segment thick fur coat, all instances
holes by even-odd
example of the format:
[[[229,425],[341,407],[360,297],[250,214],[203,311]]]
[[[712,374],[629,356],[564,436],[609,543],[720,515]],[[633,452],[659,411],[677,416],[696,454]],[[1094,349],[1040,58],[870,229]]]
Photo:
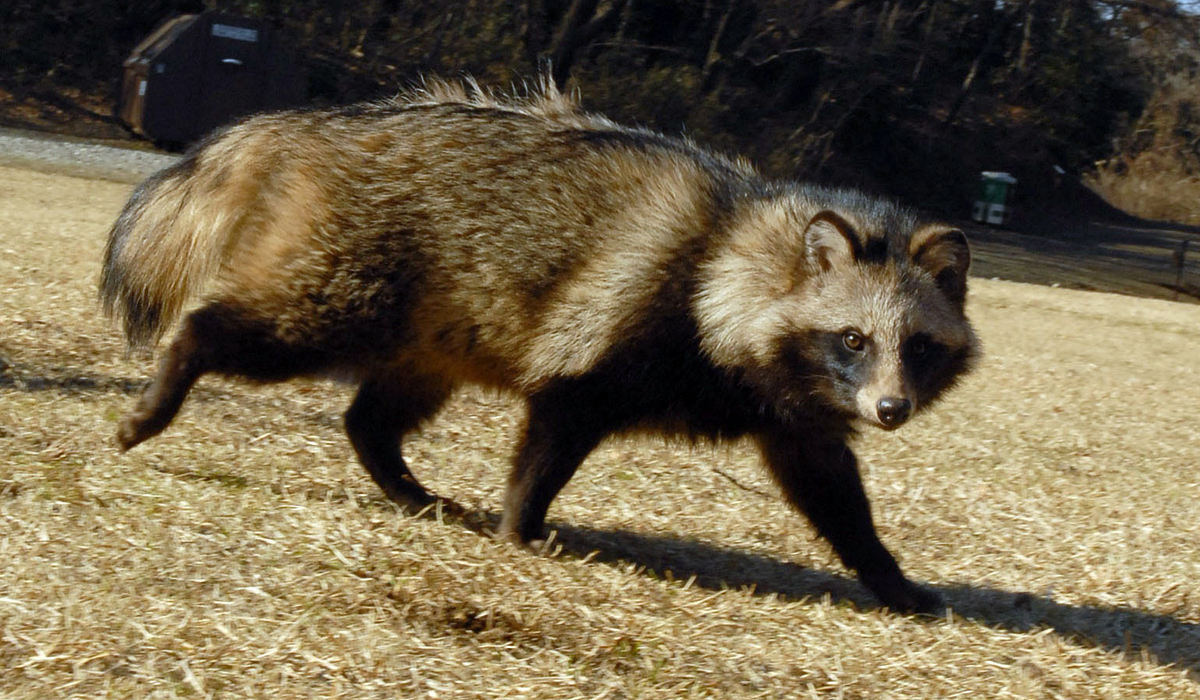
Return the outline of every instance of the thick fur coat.
[[[346,415],[346,429],[362,463],[390,498],[414,509],[433,501],[401,458],[400,439],[434,414],[457,385],[474,382],[526,398],[529,414],[510,478],[500,533],[519,542],[539,538],[550,502],[596,444],[609,434],[632,431],[714,438],[753,437],[782,490],[885,604],[902,609],[936,610],[937,596],[909,582],[876,536],[848,438],[860,424],[892,429],[932,402],[968,369],[977,344],[964,312],[969,251],[963,233],[891,202],[852,191],[765,180],[749,164],[706,151],[693,143],[590,115],[548,85],[521,99],[496,97],[474,86],[438,83],[389,102],[257,116],[218,132],[136,190],[111,231],[99,289],[106,309],[123,320],[130,344],[151,344],[184,315],[154,381],[119,427],[118,442],[126,450],[165,429],[199,376],[211,372],[267,382],[320,374],[361,385]]]

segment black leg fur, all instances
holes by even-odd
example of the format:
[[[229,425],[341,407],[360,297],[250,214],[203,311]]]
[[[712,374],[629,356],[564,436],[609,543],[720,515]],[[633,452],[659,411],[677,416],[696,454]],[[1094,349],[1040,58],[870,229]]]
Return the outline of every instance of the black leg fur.
[[[412,475],[401,454],[400,444],[404,435],[416,429],[421,422],[433,416],[442,407],[452,388],[438,380],[400,379],[385,377],[368,380],[362,384],[344,419],[346,431],[360,461],[388,498],[399,505],[414,512],[437,500]]]
[[[606,433],[595,421],[595,414],[587,415],[582,412],[589,402],[563,392],[556,395],[546,394],[531,397],[526,428],[509,477],[499,535],[511,541],[525,543],[541,538],[546,514],[551,502],[574,474],[578,467]]]
[[[189,318],[171,344],[160,363],[158,373],[140,397],[134,409],[119,421],[117,433],[117,443],[122,450],[127,450],[156,435],[166,428],[178,412],[195,381],[208,370],[207,361],[196,327]]]
[[[283,381],[301,375],[318,373],[331,363],[318,349],[288,345],[276,336],[274,326],[227,302],[214,302],[189,314],[161,361],[158,373],[143,393],[134,409],[121,420],[118,426],[117,439],[121,449],[127,450],[163,431],[177,414],[191,388],[199,377],[209,372],[267,382]]]
[[[767,436],[759,439],[762,451],[774,475],[790,502],[807,516],[824,538],[828,540],[844,564],[857,572],[860,581],[887,607],[906,612],[937,613],[943,606],[940,596],[915,584],[905,577],[895,560],[877,537],[853,451],[841,441],[823,442],[787,436]]]

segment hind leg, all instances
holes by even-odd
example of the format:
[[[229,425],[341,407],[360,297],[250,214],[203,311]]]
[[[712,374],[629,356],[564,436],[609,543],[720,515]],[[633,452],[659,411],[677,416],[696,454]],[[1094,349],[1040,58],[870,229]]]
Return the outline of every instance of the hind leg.
[[[178,412],[191,388],[199,377],[210,372],[268,382],[281,381],[303,374],[311,374],[321,370],[325,362],[320,352],[310,348],[291,346],[276,337],[271,323],[257,318],[246,310],[228,302],[214,302],[189,314],[161,361],[158,373],[139,399],[134,409],[118,422],[117,441],[122,450],[127,450],[156,435],[167,427]]]
[[[437,501],[413,476],[402,457],[400,446],[402,438],[439,410],[451,392],[451,386],[444,381],[432,378],[398,377],[375,377],[363,383],[344,417],[345,429],[361,463],[389,499],[406,509],[415,512]]]
[[[165,356],[161,361],[158,373],[140,397],[134,409],[119,421],[117,433],[117,441],[121,450],[128,450],[165,429],[174,418],[195,381],[208,370],[207,360],[197,328],[189,319],[170,345]]]

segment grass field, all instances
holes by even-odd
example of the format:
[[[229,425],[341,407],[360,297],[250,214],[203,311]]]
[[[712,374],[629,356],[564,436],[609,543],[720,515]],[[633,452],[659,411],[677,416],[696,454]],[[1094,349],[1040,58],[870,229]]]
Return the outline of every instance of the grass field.
[[[315,381],[260,388],[205,378],[168,432],[123,456],[111,446],[116,420],[132,403],[153,366],[150,357],[126,357],[120,336],[98,313],[94,290],[105,233],[130,187],[0,167],[0,581],[0,697],[5,698],[701,698],[1200,698],[1200,306],[975,279],[970,308],[987,352],[979,370],[937,410],[894,434],[866,433],[858,446],[881,534],[912,576],[942,591],[953,608],[943,619],[921,619],[880,611],[799,516],[786,508],[747,445],[695,449],[655,442],[610,442],[592,457],[550,510],[555,536],[540,556],[496,542],[459,523],[399,515],[358,467],[339,427],[349,388]],[[520,408],[505,398],[466,391],[407,449],[418,478],[487,519],[496,517]]]

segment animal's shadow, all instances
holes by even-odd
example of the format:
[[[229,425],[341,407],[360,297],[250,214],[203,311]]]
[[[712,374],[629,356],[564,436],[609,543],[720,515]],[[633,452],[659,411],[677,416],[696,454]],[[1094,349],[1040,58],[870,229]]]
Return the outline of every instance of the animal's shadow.
[[[860,610],[878,609],[879,604],[855,579],[839,574],[810,569],[782,560],[698,541],[565,524],[551,524],[554,536],[548,547],[559,555],[615,566],[633,566],[653,576],[681,581],[692,580],[691,585],[713,590],[748,589],[755,595],[776,595],[787,600],[819,600],[828,595],[833,603],[849,604]],[[1081,644],[1118,651],[1133,656],[1147,651],[1160,662],[1187,670],[1191,678],[1200,681],[1200,625],[1137,609],[1063,604],[1042,596],[966,584],[930,585],[941,593],[955,616],[1011,632],[1031,632],[1051,628],[1057,635]],[[475,513],[473,529],[485,529],[499,522],[496,513]]]
[[[25,393],[47,392],[68,395],[100,395],[110,393],[133,395],[139,394],[148,384],[149,380],[110,376],[102,374],[79,372],[71,368],[53,367],[43,370],[31,372],[20,366],[14,366],[0,356],[0,389],[14,390]]]

